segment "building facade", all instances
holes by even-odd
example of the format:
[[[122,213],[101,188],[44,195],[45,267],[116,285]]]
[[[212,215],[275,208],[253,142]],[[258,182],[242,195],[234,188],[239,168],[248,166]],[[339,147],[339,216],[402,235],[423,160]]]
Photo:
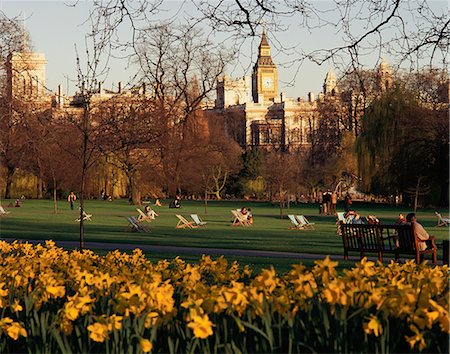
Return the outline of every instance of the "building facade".
[[[294,99],[286,97],[283,93],[278,93],[278,75],[277,68],[271,57],[271,51],[267,36],[263,32],[258,51],[258,57],[252,71],[252,84],[250,96],[249,77],[234,80],[226,76],[220,79],[217,84],[216,91],[217,98],[214,110],[216,114],[225,115],[229,134],[244,148],[261,147],[267,149],[296,149],[309,148],[311,144],[311,132],[316,129],[319,107],[321,102],[339,100],[339,86],[336,74],[330,69],[324,79],[323,90],[316,97],[311,91],[306,99],[300,98]],[[377,71],[378,92],[386,91],[393,83],[392,72],[387,63],[383,60]]]

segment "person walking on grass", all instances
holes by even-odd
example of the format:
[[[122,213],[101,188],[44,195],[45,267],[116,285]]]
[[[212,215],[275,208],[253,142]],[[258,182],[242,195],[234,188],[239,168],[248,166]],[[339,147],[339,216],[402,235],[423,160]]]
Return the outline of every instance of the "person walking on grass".
[[[335,215],[336,215],[337,204],[338,196],[337,198],[337,194],[334,190],[331,195],[331,210],[330,214]]]
[[[71,210],[74,210],[74,204],[77,198],[73,191],[72,191],[68,197],[68,201],[70,205]]]
[[[349,193],[347,191],[347,193],[344,200],[345,210],[345,211],[347,214],[350,210],[350,208],[352,204],[352,199]]]

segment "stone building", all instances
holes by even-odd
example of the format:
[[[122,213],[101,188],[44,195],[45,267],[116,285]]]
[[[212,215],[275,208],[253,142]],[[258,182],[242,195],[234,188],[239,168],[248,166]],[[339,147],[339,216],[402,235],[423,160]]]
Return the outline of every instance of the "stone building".
[[[46,66],[47,62],[43,53],[23,52],[13,52],[8,56],[6,68],[8,96],[13,97],[19,97],[23,99],[43,99],[47,95],[45,83],[46,73]]]
[[[340,100],[338,80],[336,74],[330,69],[324,78],[323,91],[316,97],[311,91],[306,99],[298,98],[294,99],[286,97],[283,93],[278,92],[278,78],[277,65],[272,61],[270,46],[266,35],[264,32],[258,50],[258,56],[252,72],[252,84],[250,96],[249,77],[234,80],[226,76],[218,80],[216,90],[217,98],[213,112],[225,116],[228,132],[243,148],[260,147],[267,149],[300,149],[309,148],[311,144],[311,132],[316,129],[318,113],[318,108],[321,102]],[[386,62],[382,61],[376,73],[377,77],[377,92],[384,91],[392,85],[393,79],[391,70]],[[362,114],[362,108],[357,106],[358,114]],[[354,111],[351,106],[348,111]]]
[[[228,132],[242,147],[246,148],[255,146],[275,149],[298,148],[310,146],[309,131],[314,128],[317,105],[314,95],[310,93],[307,100],[286,98],[284,94],[278,92],[278,73],[276,64],[272,61],[270,46],[266,35],[264,32],[258,50],[258,57],[253,69],[251,92],[248,83],[250,77],[234,80],[226,76],[219,79],[216,90],[217,96],[214,112],[222,114],[226,117]],[[336,75],[332,81],[327,83],[330,91],[336,89]]]

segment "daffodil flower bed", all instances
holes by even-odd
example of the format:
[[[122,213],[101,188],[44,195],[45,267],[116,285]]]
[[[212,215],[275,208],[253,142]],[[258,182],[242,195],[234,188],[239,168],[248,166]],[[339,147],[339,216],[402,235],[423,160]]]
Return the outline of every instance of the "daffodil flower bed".
[[[383,265],[364,260],[338,274],[336,270],[337,263],[325,258],[309,269],[302,265],[293,265],[291,272],[279,276],[272,268],[255,274],[248,268],[222,258],[214,260],[204,255],[198,264],[187,264],[179,258],[152,263],[137,249],[131,255],[114,251],[102,257],[88,250],[69,252],[57,247],[50,240],[45,246],[0,242],[0,352],[96,353],[185,352],[219,353],[317,352],[447,352],[449,329],[448,299],[449,291],[448,267],[413,263]]]

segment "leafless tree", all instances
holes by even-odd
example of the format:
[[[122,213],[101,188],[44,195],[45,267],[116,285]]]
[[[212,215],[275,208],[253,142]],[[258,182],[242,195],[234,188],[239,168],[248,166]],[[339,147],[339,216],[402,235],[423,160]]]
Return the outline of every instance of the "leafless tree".
[[[158,115],[155,109],[154,100],[148,95],[137,95],[133,97],[120,95],[102,103],[102,109],[98,111],[94,119],[100,128],[99,147],[102,153],[107,157],[109,163],[123,171],[128,180],[128,196],[135,205],[141,205],[140,170],[141,165],[142,167],[147,161],[149,166],[156,168],[157,162],[155,144],[160,136],[160,129],[158,119]],[[151,170],[146,172],[154,175]]]
[[[11,83],[8,76],[13,68],[9,67],[9,56],[14,52],[28,49],[31,45],[28,32],[23,27],[17,18],[9,18],[0,12],[0,158],[3,166],[6,167],[6,179],[5,198],[8,199],[11,197],[10,193],[13,176],[20,160],[19,156],[21,149],[20,129],[21,117],[20,113],[23,112],[24,101],[12,96],[12,91]]]
[[[277,49],[289,55],[284,65],[300,65],[306,60],[312,61],[320,65],[330,60],[344,72],[360,69],[364,58],[375,53],[381,58],[385,53],[395,57],[399,65],[407,63],[414,67],[419,67],[426,61],[434,66],[440,63],[445,66],[448,58],[450,20],[447,13],[447,7],[445,1],[397,0],[334,0],[330,1],[292,0],[221,0],[213,2],[205,0],[180,1],[178,14],[183,12],[187,4],[193,4],[197,11],[189,13],[192,23],[205,25],[213,33],[224,33],[231,37],[237,48],[248,38],[259,36],[263,28],[272,33]],[[146,1],[120,0],[113,0],[106,2],[95,0],[91,17],[102,18],[102,25],[99,29],[105,31],[114,45],[134,45],[139,34],[151,24],[155,24],[168,2],[161,0]],[[283,31],[294,31],[300,34],[299,38],[326,33],[334,33],[335,40],[330,46],[304,49],[301,41],[291,46],[282,40],[277,41],[275,33]],[[132,29],[132,37],[120,40],[119,28],[124,25]]]
[[[183,151],[187,147],[183,142],[186,122],[202,109],[211,92],[215,89],[215,84],[218,78],[223,72],[230,55],[222,48],[216,46],[202,36],[201,32],[191,27],[175,27],[168,24],[159,26],[150,28],[137,39],[137,47],[136,60],[140,69],[140,76],[143,83],[150,83],[150,88],[158,113],[159,125],[162,129],[158,145],[160,158],[167,183],[167,191],[169,195],[174,196],[179,181]]]

